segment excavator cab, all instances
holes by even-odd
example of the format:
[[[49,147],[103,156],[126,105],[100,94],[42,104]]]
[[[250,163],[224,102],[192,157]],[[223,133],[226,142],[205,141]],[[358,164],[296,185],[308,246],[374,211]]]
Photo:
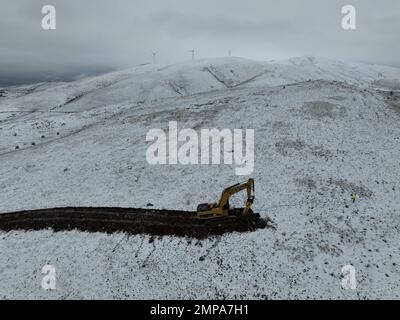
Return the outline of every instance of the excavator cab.
[[[218,203],[211,203],[199,204],[197,208],[197,214],[198,218],[203,219],[217,218],[229,216],[230,209],[229,200],[231,196],[243,190],[247,189],[247,199],[245,208],[243,210],[242,214],[245,215],[251,214],[252,210],[251,211],[254,200],[254,179],[249,178],[247,182],[239,183],[229,187],[224,190]]]

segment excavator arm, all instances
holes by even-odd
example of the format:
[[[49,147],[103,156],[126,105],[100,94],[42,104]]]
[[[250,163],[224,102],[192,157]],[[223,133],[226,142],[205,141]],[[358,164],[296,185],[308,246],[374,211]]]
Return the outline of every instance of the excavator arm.
[[[227,188],[222,192],[220,200],[217,204],[213,203],[209,204],[200,204],[197,209],[197,213],[199,218],[214,218],[228,216],[230,208],[229,204],[229,200],[231,196],[243,190],[247,190],[247,199],[243,214],[246,215],[250,212],[253,204],[254,198],[254,179],[250,178],[247,182],[241,183],[236,184]]]
[[[248,181],[243,183],[239,183],[227,188],[223,191],[219,202],[218,207],[223,208],[229,207],[229,201],[230,197],[237,193],[241,192],[241,191],[246,189],[247,191],[247,198],[245,210],[247,211],[243,213],[247,213],[248,210],[251,209],[254,199],[254,181],[253,179],[249,179]]]

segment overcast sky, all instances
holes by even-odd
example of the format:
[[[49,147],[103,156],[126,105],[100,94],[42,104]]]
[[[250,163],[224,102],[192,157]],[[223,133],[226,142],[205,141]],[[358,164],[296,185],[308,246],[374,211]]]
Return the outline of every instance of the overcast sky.
[[[233,55],[260,60],[282,59],[295,56],[308,55],[400,66],[400,0],[351,0],[347,1],[329,0],[150,0],[2,0],[0,6],[0,83],[37,81],[55,79],[70,79],[77,76],[131,66],[152,61],[152,52],[157,51],[157,63],[173,63],[190,59],[192,47],[196,52],[196,58],[203,58],[227,56],[230,49]],[[341,28],[341,7],[347,4],[353,4],[357,10],[357,31],[346,31]],[[41,29],[42,7],[47,4],[55,5],[57,15],[57,30],[45,31]]]

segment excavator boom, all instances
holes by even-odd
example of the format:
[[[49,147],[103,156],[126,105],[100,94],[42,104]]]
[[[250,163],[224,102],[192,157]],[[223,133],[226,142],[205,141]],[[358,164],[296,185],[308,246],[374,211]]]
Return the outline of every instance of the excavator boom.
[[[243,210],[244,215],[250,214],[254,199],[254,179],[249,178],[247,182],[241,183],[236,184],[227,188],[222,192],[221,197],[218,203],[204,204],[200,204],[197,209],[197,214],[199,218],[215,218],[228,216],[230,209],[229,200],[231,196],[243,190],[247,190],[247,199],[245,207]]]

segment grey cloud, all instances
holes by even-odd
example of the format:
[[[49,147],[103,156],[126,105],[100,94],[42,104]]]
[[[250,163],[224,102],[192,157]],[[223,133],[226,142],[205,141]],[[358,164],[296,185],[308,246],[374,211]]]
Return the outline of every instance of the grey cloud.
[[[82,74],[90,74],[152,61],[151,51],[158,51],[158,63],[172,63],[190,59],[189,49],[195,48],[197,58],[203,58],[227,55],[228,50],[232,50],[233,55],[263,60],[276,59],[307,54],[345,60],[353,60],[400,66],[400,2],[396,0],[354,0],[350,1],[357,9],[357,31],[345,31],[340,28],[341,8],[348,1],[292,0],[249,0],[245,1],[233,0],[168,0],[141,1],[135,0],[68,0],[2,0],[0,14],[0,83],[35,81],[54,79],[69,79]],[[42,16],[40,11],[44,4],[54,4],[57,10],[57,31],[43,31],[40,26]]]

